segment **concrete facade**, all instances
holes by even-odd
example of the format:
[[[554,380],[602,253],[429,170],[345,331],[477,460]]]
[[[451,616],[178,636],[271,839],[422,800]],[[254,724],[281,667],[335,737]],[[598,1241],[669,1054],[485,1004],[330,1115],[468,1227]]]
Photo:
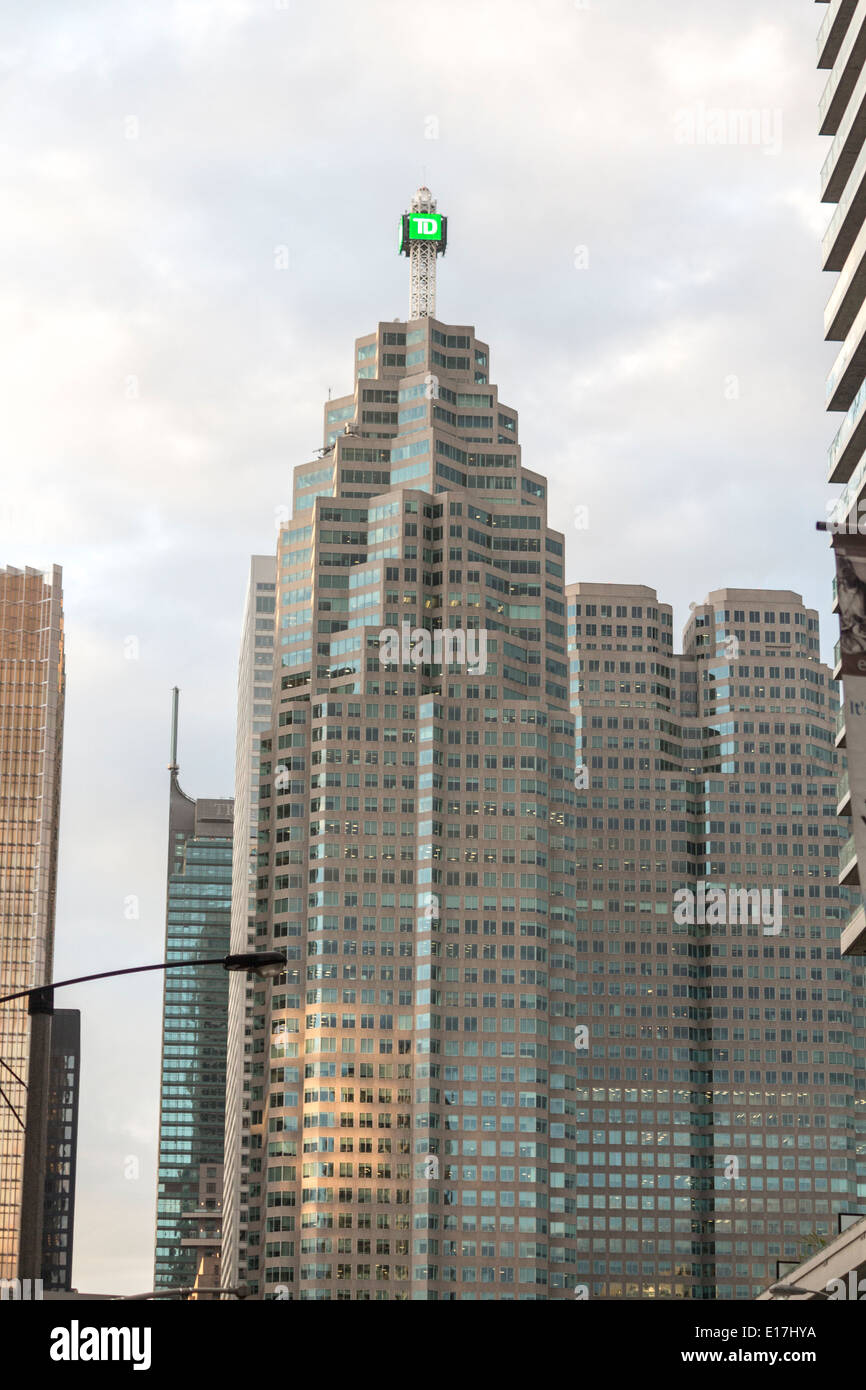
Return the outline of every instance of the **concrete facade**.
[[[847,889],[838,885],[838,860],[846,836],[835,815],[841,756],[833,746],[839,697],[829,669],[819,660],[818,617],[791,591],[719,589],[691,607],[680,654],[672,649],[673,611],[647,586],[579,583],[567,586],[571,685],[582,790],[577,793],[578,1020],[587,1030],[578,1083],[578,1174],[591,1175],[592,1212],[579,1221],[578,1275],[593,1297],[750,1299],[766,1287],[778,1259],[797,1259],[811,1234],[834,1231],[837,1212],[863,1210],[866,1145],[864,1129],[864,978],[861,962],[840,958],[840,930],[849,908]],[[710,888],[725,892],[724,906],[707,909]]]
[[[273,726],[262,739],[255,939],[264,948],[286,946],[291,968],[277,985],[253,985],[249,1186],[240,1218],[247,1230],[247,1276],[254,1296],[314,1300],[571,1299],[575,1289],[573,852],[574,742],[567,687],[563,536],[548,525],[546,480],[521,465],[517,418],[489,380],[489,349],[470,328],[428,319],[383,324],[356,342],[354,390],[327,403],[320,457],[295,469],[293,518],[279,533]],[[442,668],[411,634],[463,634]],[[384,630],[408,632],[408,644],[393,662],[381,655]]]

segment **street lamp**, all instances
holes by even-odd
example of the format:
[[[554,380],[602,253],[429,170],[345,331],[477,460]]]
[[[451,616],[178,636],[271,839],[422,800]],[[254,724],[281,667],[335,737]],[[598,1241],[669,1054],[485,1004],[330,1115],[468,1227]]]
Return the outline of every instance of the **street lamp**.
[[[229,972],[247,971],[254,973],[261,978],[271,978],[283,973],[287,959],[285,951],[243,953],[212,958],[204,958],[162,962],[146,966],[130,967],[52,982],[46,985],[32,987],[0,997],[0,1005],[26,996],[31,1002],[34,996],[52,994],[55,989],[105,978],[152,971],[208,965],[221,965]],[[30,1013],[36,1012],[31,1006]]]
[[[226,956],[223,962],[224,968],[230,971],[249,971],[256,974],[261,979],[275,978],[284,973],[287,960],[286,951],[272,951],[274,952],[246,953]]]
[[[117,1300],[128,1301],[138,1301],[155,1300],[165,1298],[189,1298],[192,1294],[203,1293],[217,1293],[228,1298],[235,1298],[241,1301],[250,1295],[250,1287],[246,1282],[242,1282],[236,1286],[224,1286],[212,1289],[198,1289],[194,1286],[176,1286],[134,1295],[119,1295]]]
[[[26,998],[30,1017],[30,1043],[22,1186],[18,1273],[20,1279],[36,1280],[41,1277],[45,1157],[47,1145],[47,1118],[51,1023],[54,989],[117,976],[207,965],[221,965],[229,972],[249,971],[261,978],[273,978],[283,973],[287,962],[285,950],[224,955],[220,957],[167,961],[145,966],[130,967],[67,979],[25,989],[0,997],[0,1005]]]
[[[823,1290],[815,1290],[801,1285],[777,1283],[770,1286],[769,1292],[776,1297],[784,1299],[791,1297],[807,1297],[811,1299],[824,1300],[828,1299],[828,1294]]]

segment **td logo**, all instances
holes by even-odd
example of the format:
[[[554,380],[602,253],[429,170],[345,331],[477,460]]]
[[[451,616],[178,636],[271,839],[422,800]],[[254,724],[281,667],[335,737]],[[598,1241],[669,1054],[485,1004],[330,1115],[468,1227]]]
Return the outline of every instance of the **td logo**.
[[[437,215],[423,215],[413,214],[410,218],[410,238],[415,239],[439,239],[441,232],[440,224],[442,219]]]

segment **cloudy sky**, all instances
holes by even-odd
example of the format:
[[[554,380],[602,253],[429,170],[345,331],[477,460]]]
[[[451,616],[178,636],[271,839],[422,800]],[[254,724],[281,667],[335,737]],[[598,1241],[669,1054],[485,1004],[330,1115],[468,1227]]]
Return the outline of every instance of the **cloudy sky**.
[[[829,555],[813,524],[827,509],[825,450],[837,422],[823,414],[823,381],[835,350],[822,342],[822,310],[831,286],[819,267],[818,173],[827,147],[817,136],[815,34],[825,9],[807,0],[538,0],[442,0],[433,8],[380,0],[29,0],[6,29],[0,49],[2,259],[0,563],[64,566],[68,676],[56,976],[160,960],[163,935],[170,687],[181,686],[180,780],[190,795],[231,795],[238,636],[249,554],[272,549],[292,470],[321,443],[321,401],[351,389],[353,338],[408,312],[407,263],[395,254],[397,218],[425,179],[449,218],[449,251],[439,268],[439,318],[474,325],[492,347],[492,377],[519,413],[525,464],[549,475],[551,514],[566,534],[568,578],[653,584],[683,624],[689,602],[722,585],[794,588],[823,614],[825,653],[832,646]],[[152,1286],[161,982],[156,978],[79,987],[62,1001],[83,1011],[83,1075],[74,1277],[84,1291],[135,1292]],[[588,528],[575,527],[576,508],[588,508]]]

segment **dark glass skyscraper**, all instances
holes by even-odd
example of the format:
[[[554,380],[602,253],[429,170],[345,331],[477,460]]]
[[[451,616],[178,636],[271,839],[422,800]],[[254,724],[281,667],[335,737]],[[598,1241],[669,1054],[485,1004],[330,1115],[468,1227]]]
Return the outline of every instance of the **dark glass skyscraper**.
[[[166,972],[164,993],[155,1282],[155,1289],[194,1284],[198,1264],[202,1166],[220,1175],[223,1158],[228,997],[228,975],[219,966],[178,968]],[[178,787],[176,756],[177,703],[175,694],[171,767],[166,932],[166,961],[227,955],[230,939],[233,800],[191,799]]]
[[[43,1232],[43,1280],[45,1289],[66,1290],[71,1289],[80,1069],[80,1014],[79,1010],[57,1009],[52,1016]]]

